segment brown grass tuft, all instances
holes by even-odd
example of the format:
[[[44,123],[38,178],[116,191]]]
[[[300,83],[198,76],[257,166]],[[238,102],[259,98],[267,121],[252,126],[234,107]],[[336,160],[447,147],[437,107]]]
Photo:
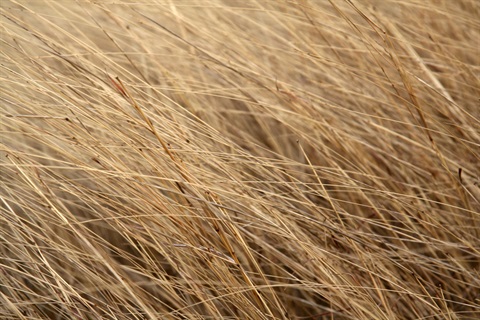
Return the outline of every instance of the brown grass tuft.
[[[474,1],[312,1],[257,1],[207,0],[143,2],[125,1],[4,1],[1,7],[1,116],[0,315],[6,319],[473,319],[480,316],[480,99],[480,6]]]

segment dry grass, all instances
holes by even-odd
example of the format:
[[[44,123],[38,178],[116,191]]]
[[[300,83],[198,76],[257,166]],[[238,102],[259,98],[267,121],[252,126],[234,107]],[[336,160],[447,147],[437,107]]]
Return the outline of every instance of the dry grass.
[[[1,1],[1,121],[0,310],[2,318],[41,319],[472,319],[480,316],[480,188],[480,117],[479,4],[472,0],[446,1],[263,1],[205,0],[141,2],[124,1]]]

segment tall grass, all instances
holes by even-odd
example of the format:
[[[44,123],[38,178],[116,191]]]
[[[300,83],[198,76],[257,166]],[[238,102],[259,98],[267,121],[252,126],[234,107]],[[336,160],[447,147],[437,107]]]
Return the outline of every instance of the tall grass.
[[[0,315],[8,319],[473,319],[480,316],[480,151],[480,33],[479,4],[474,1],[340,1],[260,1],[206,0],[141,2],[117,1],[3,1],[1,9],[1,116]]]

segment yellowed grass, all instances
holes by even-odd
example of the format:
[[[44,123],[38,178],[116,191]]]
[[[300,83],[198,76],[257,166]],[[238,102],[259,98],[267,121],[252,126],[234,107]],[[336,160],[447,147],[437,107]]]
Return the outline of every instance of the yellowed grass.
[[[319,1],[307,0],[289,1],[177,0],[151,2],[119,1],[4,1],[1,5],[1,116],[0,315],[6,319],[471,319],[480,317],[480,177],[480,53],[480,8],[476,1]]]

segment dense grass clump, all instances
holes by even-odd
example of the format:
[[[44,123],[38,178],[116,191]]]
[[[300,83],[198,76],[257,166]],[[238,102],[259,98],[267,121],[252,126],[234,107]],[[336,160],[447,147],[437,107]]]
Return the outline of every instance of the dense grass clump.
[[[1,6],[0,273],[0,315],[4,319],[472,319],[480,317],[480,53],[479,3],[467,0],[449,1],[378,0],[356,1],[264,1],[205,0],[140,2],[130,1],[4,1]]]

